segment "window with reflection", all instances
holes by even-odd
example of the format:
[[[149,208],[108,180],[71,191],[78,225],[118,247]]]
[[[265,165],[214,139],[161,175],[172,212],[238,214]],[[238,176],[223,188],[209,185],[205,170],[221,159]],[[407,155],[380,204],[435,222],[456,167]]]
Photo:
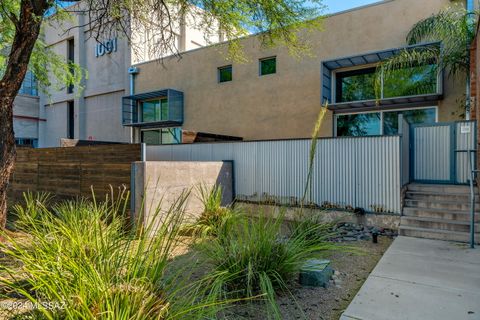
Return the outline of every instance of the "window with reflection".
[[[347,102],[367,100],[371,100],[376,98],[375,93],[375,76],[376,68],[369,68],[367,69],[355,70],[353,71],[337,73],[336,78],[336,102]]]
[[[399,115],[402,115],[405,120],[411,124],[428,124],[436,122],[437,112],[436,108],[432,107],[430,108],[423,108],[392,111],[385,111],[365,113],[338,115],[335,117],[336,121],[336,136],[360,136],[383,135],[395,135],[399,133]]]
[[[142,122],[152,122],[168,120],[168,103],[166,97],[165,99],[145,101],[141,102],[142,104]]]
[[[380,112],[374,113],[365,113],[342,115],[338,115],[336,119],[336,124],[337,136],[360,136],[381,135],[381,121]]]
[[[143,143],[150,145],[173,144],[180,144],[181,142],[182,131],[181,128],[163,128],[165,129],[146,130],[142,131],[141,137]]]
[[[429,94],[436,94],[438,78],[436,65],[430,64],[426,65],[416,66],[394,70],[382,75],[377,81],[376,68],[374,67],[342,72],[337,72],[335,76],[335,97],[336,103],[350,102],[388,98],[415,96]]]
[[[399,115],[402,114],[404,119],[410,124],[428,124],[436,122],[436,108],[429,108],[425,109],[420,109],[400,111],[391,111],[383,113],[383,135],[395,135],[399,133],[399,125],[398,121],[399,119]]]

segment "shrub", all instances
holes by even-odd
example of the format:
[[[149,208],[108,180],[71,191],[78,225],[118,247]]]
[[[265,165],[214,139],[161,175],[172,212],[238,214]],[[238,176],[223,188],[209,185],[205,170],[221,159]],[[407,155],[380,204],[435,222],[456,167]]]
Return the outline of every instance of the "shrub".
[[[200,248],[214,267],[211,286],[216,290],[215,295],[231,298],[249,298],[262,296],[275,318],[280,319],[280,313],[274,297],[276,291],[288,291],[287,284],[299,271],[303,263],[307,260],[334,248],[334,245],[326,241],[328,235],[321,234],[324,226],[319,224],[313,225],[307,228],[302,225],[302,229],[295,230],[290,237],[282,236],[281,229],[284,222],[284,214],[277,218],[270,218],[263,215],[253,219],[243,215],[230,220],[220,231],[217,238],[201,243]],[[308,237],[317,230],[317,236],[313,239]]]
[[[198,195],[199,199],[202,201],[204,208],[200,216],[195,223],[188,225],[185,229],[195,234],[205,236],[218,236],[218,231],[235,213],[231,207],[222,207],[222,198],[223,192],[222,187],[218,185],[211,187],[202,184],[197,187]]]
[[[125,197],[116,200],[108,199],[100,203],[86,200],[66,201],[49,209],[36,197],[26,196],[26,206],[15,208],[19,223],[18,228],[31,236],[31,245],[26,245],[5,234],[8,242],[0,246],[6,256],[21,263],[21,273],[8,267],[2,268],[11,276],[0,278],[0,282],[7,290],[24,297],[36,305],[49,304],[60,308],[41,308],[36,311],[35,318],[59,319],[197,319],[215,313],[217,302],[213,301],[203,288],[189,281],[186,271],[171,267],[172,250],[180,245],[178,234],[184,215],[185,194],[177,200],[166,212],[162,212],[162,223],[155,227],[155,236],[149,237],[152,225],[136,235],[135,230],[126,231],[124,221],[126,208]]]

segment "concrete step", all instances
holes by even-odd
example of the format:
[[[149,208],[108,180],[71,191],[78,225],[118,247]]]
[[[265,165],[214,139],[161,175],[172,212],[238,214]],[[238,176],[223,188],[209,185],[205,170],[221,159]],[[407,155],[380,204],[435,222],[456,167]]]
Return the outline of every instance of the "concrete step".
[[[400,226],[399,231],[399,235],[412,237],[433,239],[449,241],[466,242],[470,242],[470,234],[467,232],[458,232],[445,230],[433,229],[420,228],[416,227],[404,226]],[[475,237],[475,243],[480,243],[480,237]]]
[[[422,208],[441,209],[457,211],[465,211],[470,212],[470,203],[468,202],[446,201],[433,201],[421,200],[405,199],[404,203],[405,207]],[[480,206],[475,206],[475,211],[480,213]]]
[[[440,209],[422,208],[405,207],[403,210],[403,216],[418,217],[434,218],[441,219],[459,221],[470,221],[470,211],[456,211]],[[480,223],[480,215],[478,212],[475,216],[475,221]]]
[[[437,184],[422,184],[412,183],[407,186],[407,190],[410,191],[434,192],[439,193],[464,193],[469,194],[471,188],[467,185],[459,185]],[[478,194],[478,187],[475,187],[476,194]]]
[[[437,192],[415,191],[407,191],[405,195],[406,199],[418,200],[435,201],[450,201],[455,202],[470,203],[470,193],[445,193]],[[480,198],[476,195],[476,204],[480,205]]]
[[[413,217],[403,216],[401,219],[401,226],[415,227],[420,228],[445,230],[459,232],[470,232],[470,223],[466,221],[458,221],[441,219],[424,217]],[[476,222],[475,227],[476,232],[480,237],[480,224]]]

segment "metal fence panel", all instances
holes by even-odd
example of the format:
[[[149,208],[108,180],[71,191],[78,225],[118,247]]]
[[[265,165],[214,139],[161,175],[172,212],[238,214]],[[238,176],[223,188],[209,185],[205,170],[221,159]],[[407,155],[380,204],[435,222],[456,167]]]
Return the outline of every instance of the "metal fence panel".
[[[453,146],[450,142],[452,137],[451,124],[433,124],[429,126],[413,126],[413,162],[414,170],[413,177],[415,181],[451,182],[451,175]]]
[[[475,136],[476,128],[476,123],[471,121],[465,121],[456,123],[456,150],[459,151],[473,150],[476,149],[476,140]],[[457,183],[467,184],[470,178],[470,173],[469,158],[467,158],[471,155],[467,152],[456,152],[456,175]]]
[[[383,137],[377,137],[318,139],[310,186],[307,190],[306,199],[310,204],[325,207],[353,208],[361,207],[370,212],[377,211],[400,214],[400,189],[401,185],[400,168],[400,136]],[[301,201],[305,190],[309,168],[310,140],[286,140],[276,141],[212,143],[171,146],[147,146],[147,161],[205,161],[234,160],[234,167],[236,197],[241,200],[260,201],[289,205],[298,205]]]

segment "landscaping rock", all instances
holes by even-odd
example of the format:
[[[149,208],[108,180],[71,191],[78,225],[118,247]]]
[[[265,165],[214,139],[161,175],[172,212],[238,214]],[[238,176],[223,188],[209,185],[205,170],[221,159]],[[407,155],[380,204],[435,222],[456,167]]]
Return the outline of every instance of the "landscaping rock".
[[[375,233],[379,236],[384,236],[392,238],[397,236],[397,232],[394,230],[379,228],[372,226],[356,225],[352,223],[339,223],[331,229],[337,234],[330,241],[337,242],[344,242],[361,241],[372,240],[372,233]]]
[[[301,269],[299,277],[299,283],[303,286],[322,287],[326,288],[328,285],[331,278],[335,271],[330,267],[330,260],[321,260],[313,259],[305,262]]]

